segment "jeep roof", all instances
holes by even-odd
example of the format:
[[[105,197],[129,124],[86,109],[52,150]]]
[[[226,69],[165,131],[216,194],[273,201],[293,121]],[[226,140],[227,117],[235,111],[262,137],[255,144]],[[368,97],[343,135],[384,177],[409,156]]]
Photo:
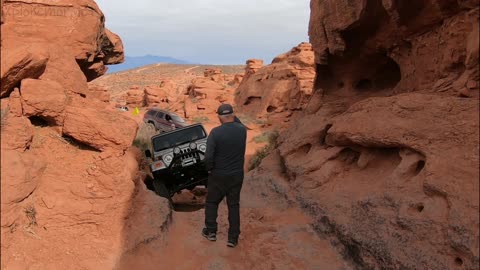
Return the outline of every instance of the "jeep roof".
[[[174,133],[190,128],[197,126],[200,126],[205,130],[204,126],[200,123],[194,123],[196,124],[189,125],[181,128],[177,128],[177,129],[161,133],[156,135],[152,137],[151,136],[151,140],[153,140],[159,137],[162,137],[169,134]]]
[[[178,145],[183,145],[187,143],[187,141],[183,142],[172,142],[171,139],[177,140],[178,138],[173,137],[168,135],[178,134],[182,134],[182,132],[188,130],[192,130],[194,133],[189,132],[192,137],[184,139],[188,139],[188,142],[192,141],[201,140],[205,140],[208,136],[207,132],[201,123],[197,123],[199,124],[195,124],[162,133],[156,135],[151,138],[154,153],[162,151],[168,148],[174,147]]]

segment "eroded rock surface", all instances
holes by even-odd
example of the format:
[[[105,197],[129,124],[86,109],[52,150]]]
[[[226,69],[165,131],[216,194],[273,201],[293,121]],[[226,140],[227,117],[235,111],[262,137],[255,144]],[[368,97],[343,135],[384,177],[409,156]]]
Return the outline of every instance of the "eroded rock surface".
[[[139,155],[130,149],[138,127],[136,122],[108,108],[109,95],[102,89],[89,89],[87,82],[103,74],[106,70],[105,65],[123,62],[123,46],[119,37],[104,27],[105,18],[93,0],[76,1],[64,0],[12,1],[6,0],[2,2],[1,85],[1,187],[2,193],[1,210],[2,214],[1,233],[1,269],[112,269],[124,252],[162,232],[158,230],[170,218],[168,202],[145,191],[141,194],[162,210],[156,220],[150,220],[149,229],[134,237],[129,234],[126,217],[140,207],[136,197],[143,182],[139,170]],[[139,216],[132,215],[129,220],[134,222]],[[146,211],[150,213],[155,211],[147,207]]]
[[[315,220],[312,224],[318,233],[343,249],[344,256],[360,269],[479,269],[479,214],[479,187],[478,40],[478,5],[468,1],[325,1],[311,0],[310,38],[315,54],[316,74],[314,92],[303,114],[293,117],[291,126],[279,137],[277,150],[271,153],[270,160],[277,159],[277,163],[264,162],[254,174],[256,179],[270,184],[273,190],[283,189],[287,197],[300,203]],[[281,176],[273,175],[272,171],[281,172]]]
[[[315,66],[313,49],[309,43],[301,43],[290,51],[275,58],[271,64],[264,67],[260,66],[263,62],[252,60],[247,61],[247,66],[244,78],[237,90],[236,89],[235,101],[241,110],[246,111],[253,115],[264,115],[270,113],[279,113],[287,111],[302,109],[305,105],[312,93],[313,87],[313,81],[315,77]]]

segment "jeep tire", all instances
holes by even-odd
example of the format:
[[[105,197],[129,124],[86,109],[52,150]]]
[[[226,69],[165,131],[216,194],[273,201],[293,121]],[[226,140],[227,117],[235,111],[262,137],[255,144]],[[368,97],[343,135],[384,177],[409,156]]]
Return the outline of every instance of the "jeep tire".
[[[170,206],[173,206],[173,202],[172,197],[170,194],[170,192],[167,188],[164,182],[159,180],[154,179],[153,182],[153,187],[154,185],[155,192],[158,196],[163,197],[169,200]]]

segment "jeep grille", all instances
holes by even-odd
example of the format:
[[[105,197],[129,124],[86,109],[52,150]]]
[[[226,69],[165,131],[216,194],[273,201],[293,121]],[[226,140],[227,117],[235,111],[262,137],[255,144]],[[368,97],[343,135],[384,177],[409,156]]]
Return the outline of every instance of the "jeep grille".
[[[195,154],[192,149],[188,148],[184,149],[182,149],[181,152],[181,158],[182,160],[192,158],[197,156],[199,154]]]

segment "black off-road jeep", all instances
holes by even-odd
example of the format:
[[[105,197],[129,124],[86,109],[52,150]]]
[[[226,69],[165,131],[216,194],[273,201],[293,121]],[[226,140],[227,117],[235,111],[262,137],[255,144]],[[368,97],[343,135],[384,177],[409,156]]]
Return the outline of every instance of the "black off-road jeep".
[[[152,137],[153,152],[146,150],[145,153],[146,157],[151,159],[152,162],[150,166],[153,177],[153,186],[158,195],[168,198],[171,202],[172,195],[184,189],[192,190],[197,186],[203,185],[207,187],[208,174],[204,163],[207,139],[207,133],[201,124],[195,124],[186,127],[159,134]]]

